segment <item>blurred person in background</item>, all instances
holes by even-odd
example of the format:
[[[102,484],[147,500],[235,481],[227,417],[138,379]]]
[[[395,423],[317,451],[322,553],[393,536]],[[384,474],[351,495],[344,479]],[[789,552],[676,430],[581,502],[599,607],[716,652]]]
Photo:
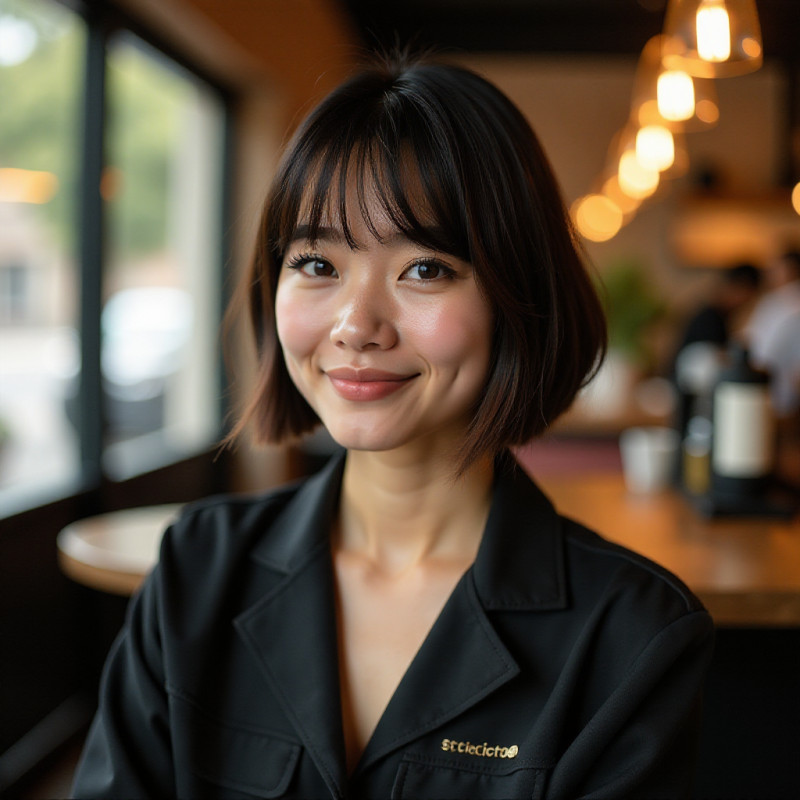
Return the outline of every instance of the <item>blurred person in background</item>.
[[[730,341],[739,320],[750,308],[757,298],[761,280],[761,271],[751,263],[742,263],[725,270],[719,275],[710,300],[694,313],[686,324],[677,353],[696,342],[706,342],[725,348]]]
[[[767,266],[765,278],[767,290],[756,306],[744,333],[753,365],[770,372],[772,403],[778,417],[795,421],[800,414],[800,251],[787,251]]]
[[[710,418],[711,391],[724,364],[728,345],[735,339],[758,297],[761,280],[761,271],[751,263],[742,263],[724,270],[717,276],[709,298],[688,320],[675,353],[670,376],[675,383],[678,396],[675,423],[682,437],[686,435],[690,419],[697,416]]]

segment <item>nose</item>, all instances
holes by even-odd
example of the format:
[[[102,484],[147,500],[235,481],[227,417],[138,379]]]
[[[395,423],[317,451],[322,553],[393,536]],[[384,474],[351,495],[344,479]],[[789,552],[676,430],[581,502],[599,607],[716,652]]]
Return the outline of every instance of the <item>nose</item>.
[[[393,319],[391,302],[375,281],[362,281],[343,297],[331,330],[331,341],[338,347],[360,351],[372,349],[381,350],[389,349],[397,343],[397,331]]]

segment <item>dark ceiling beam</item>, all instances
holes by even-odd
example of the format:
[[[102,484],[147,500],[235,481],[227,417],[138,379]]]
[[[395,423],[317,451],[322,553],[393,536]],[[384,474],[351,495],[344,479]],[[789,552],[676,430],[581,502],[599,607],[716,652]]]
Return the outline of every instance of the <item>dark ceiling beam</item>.
[[[660,32],[663,15],[647,12],[630,0],[637,13],[625,14],[614,11],[610,13],[598,2],[576,8],[574,4],[536,6],[536,4],[468,3],[460,4],[430,2],[422,6],[406,2],[363,0],[346,0],[346,5],[356,21],[367,46],[390,46],[397,41],[475,52],[520,52],[637,53],[649,37]]]
[[[638,54],[648,39],[662,30],[666,2],[657,0],[480,0],[341,0],[354,19],[367,47],[388,47],[398,41],[472,52],[523,52],[597,54]],[[800,43],[800,0],[757,0],[767,58],[794,62]]]

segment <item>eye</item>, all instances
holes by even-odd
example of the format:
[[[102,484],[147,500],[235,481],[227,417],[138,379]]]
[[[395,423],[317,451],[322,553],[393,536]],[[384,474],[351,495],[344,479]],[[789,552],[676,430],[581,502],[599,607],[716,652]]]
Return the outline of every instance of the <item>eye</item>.
[[[320,277],[325,278],[338,276],[336,270],[330,262],[320,257],[307,254],[298,254],[289,259],[285,264],[286,267],[300,272],[310,277]]]
[[[455,271],[440,261],[433,259],[428,259],[414,262],[404,273],[402,277],[425,282],[445,278],[451,278],[456,274]]]

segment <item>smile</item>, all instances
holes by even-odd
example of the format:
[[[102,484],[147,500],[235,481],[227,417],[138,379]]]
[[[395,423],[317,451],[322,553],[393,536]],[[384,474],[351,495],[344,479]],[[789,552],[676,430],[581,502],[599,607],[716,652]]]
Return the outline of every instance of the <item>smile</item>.
[[[375,401],[387,397],[403,388],[418,375],[400,375],[383,371],[367,369],[361,370],[346,368],[340,368],[325,372],[337,394],[344,399],[359,402]]]

